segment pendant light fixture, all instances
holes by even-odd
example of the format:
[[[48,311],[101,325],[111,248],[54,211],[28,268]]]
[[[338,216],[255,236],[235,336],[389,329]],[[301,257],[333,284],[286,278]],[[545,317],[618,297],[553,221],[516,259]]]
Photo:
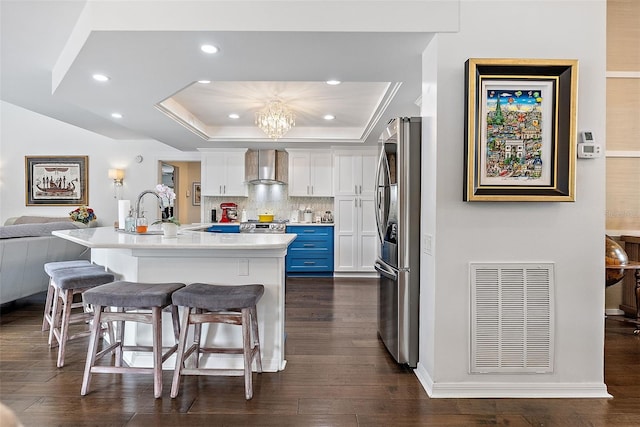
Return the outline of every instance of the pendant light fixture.
[[[286,105],[279,100],[272,100],[267,104],[266,108],[255,114],[255,124],[270,138],[276,140],[285,135],[289,130],[295,126],[295,115]]]

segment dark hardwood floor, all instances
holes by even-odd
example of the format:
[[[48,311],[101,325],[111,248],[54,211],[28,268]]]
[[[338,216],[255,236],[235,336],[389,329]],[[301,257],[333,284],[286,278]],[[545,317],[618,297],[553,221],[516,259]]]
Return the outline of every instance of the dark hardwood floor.
[[[286,299],[286,357],[289,363],[283,372],[254,375],[254,399],[245,402],[242,377],[186,377],[178,398],[169,398],[171,371],[164,372],[164,397],[154,400],[152,376],[95,375],[92,384],[92,392],[84,397],[79,396],[87,342],[86,338],[68,343],[65,368],[56,369],[56,353],[47,349],[45,333],[40,332],[43,303],[41,298],[26,300],[14,306],[4,306],[0,314],[0,400],[14,410],[25,426],[426,426],[462,426],[485,425],[531,426],[640,426],[640,337],[633,335],[633,325],[607,319],[605,351],[605,380],[614,399],[429,399],[411,370],[395,365],[376,336],[376,288],[371,280],[306,279],[288,279]]]

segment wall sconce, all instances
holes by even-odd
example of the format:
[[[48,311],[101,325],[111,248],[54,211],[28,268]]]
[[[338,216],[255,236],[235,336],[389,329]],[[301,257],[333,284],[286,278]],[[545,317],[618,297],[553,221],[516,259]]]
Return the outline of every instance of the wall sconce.
[[[124,170],[120,169],[108,169],[108,178],[113,179],[114,191],[114,198],[118,199],[119,194],[118,194],[123,185],[124,174]]]
[[[117,186],[122,186],[123,184],[124,174],[124,170],[120,169],[109,169],[108,174],[109,178],[114,180],[114,185]]]

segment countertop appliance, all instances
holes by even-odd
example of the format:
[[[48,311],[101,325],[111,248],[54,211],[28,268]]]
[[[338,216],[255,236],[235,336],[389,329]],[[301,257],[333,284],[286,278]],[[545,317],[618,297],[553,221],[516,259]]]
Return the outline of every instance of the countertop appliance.
[[[222,212],[220,222],[222,223],[233,222],[237,220],[237,203],[221,203],[220,207]]]
[[[379,274],[378,319],[378,334],[391,354],[398,363],[416,367],[418,360],[420,250],[421,162],[421,118],[397,118],[392,120],[380,138],[380,154],[376,179],[376,197],[375,204],[379,243],[378,254],[375,267]]]
[[[267,222],[251,221],[251,220],[247,222],[242,222],[239,227],[240,233],[254,233],[277,234],[284,234],[286,231],[287,221],[277,221]]]

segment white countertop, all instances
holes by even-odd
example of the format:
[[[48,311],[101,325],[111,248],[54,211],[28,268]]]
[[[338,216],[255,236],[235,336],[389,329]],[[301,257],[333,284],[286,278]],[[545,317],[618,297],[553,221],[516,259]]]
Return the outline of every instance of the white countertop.
[[[238,250],[286,249],[292,241],[296,239],[296,234],[289,233],[285,234],[233,233],[212,233],[188,230],[180,230],[177,238],[166,238],[159,234],[130,234],[114,230],[112,226],[92,228],[52,231],[53,235],[82,245],[91,248],[169,249],[213,249]]]

